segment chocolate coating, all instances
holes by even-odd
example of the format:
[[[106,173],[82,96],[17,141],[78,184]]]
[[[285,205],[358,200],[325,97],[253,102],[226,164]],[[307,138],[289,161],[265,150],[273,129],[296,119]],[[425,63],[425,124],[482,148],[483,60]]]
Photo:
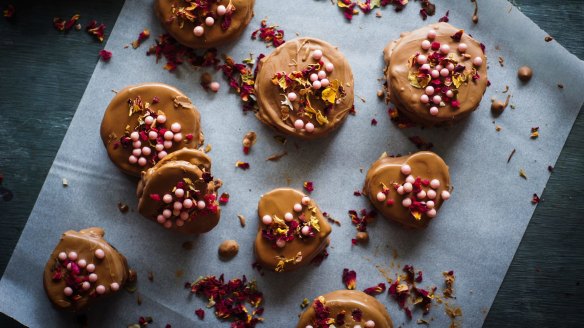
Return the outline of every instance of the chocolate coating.
[[[150,103],[150,110],[157,112],[161,110],[167,118],[165,128],[170,129],[171,124],[177,122],[181,124],[181,132],[184,137],[181,142],[174,142],[171,148],[163,150],[170,153],[184,147],[191,148],[198,148],[204,141],[200,123],[200,114],[189,98],[176,88],[162,83],[144,83],[139,85],[129,86],[119,91],[109,104],[104,114],[100,130],[100,134],[109,156],[113,163],[125,173],[134,176],[139,176],[142,171],[152,167],[153,163],[150,159],[145,166],[130,163],[129,158],[132,154],[132,145],[126,146],[120,143],[120,139],[125,135],[128,127],[130,132],[139,126],[139,119],[144,111],[136,111],[131,116],[128,101],[140,97],[142,101]],[[155,158],[156,150],[151,146],[152,151],[151,158]],[[152,104],[154,97],[159,99],[158,103]],[[189,134],[193,136],[190,141],[185,137]],[[143,146],[151,143],[148,141],[142,141]]]
[[[253,17],[254,13],[253,8],[256,0],[227,0],[211,1],[211,15],[215,20],[215,24],[211,27],[204,24],[204,17],[197,18],[198,23],[196,24],[188,20],[184,20],[175,16],[173,12],[173,6],[180,7],[188,6],[187,2],[180,0],[156,0],[154,5],[155,13],[168,33],[179,42],[185,46],[197,49],[215,47],[219,45],[224,44],[239,38],[242,33]],[[225,30],[220,26],[223,18],[217,15],[217,8],[220,4],[227,7],[230,3],[236,8],[231,17],[231,25]],[[204,26],[204,34],[200,37],[194,35],[193,30],[198,25]]]
[[[392,183],[404,184],[405,180],[407,176],[401,173],[401,168],[405,163],[411,167],[411,174],[414,178],[429,179],[427,180],[438,179],[440,182],[440,187],[435,190],[438,196],[434,199],[436,211],[440,208],[443,202],[441,195],[442,191],[450,191],[451,187],[448,167],[441,157],[432,152],[422,151],[413,154],[409,156],[393,157],[389,157],[384,154],[380,159],[373,163],[367,173],[363,189],[363,194],[368,197],[376,209],[385,217],[412,228],[422,228],[427,226],[432,219],[425,214],[422,214],[419,220],[415,219],[408,208],[402,206],[402,201],[407,195],[400,195],[392,185]],[[387,205],[385,200],[381,202],[377,200],[377,194],[383,190],[382,183],[388,187],[387,200],[394,199],[394,205]],[[425,190],[429,189],[425,186]]]
[[[354,100],[354,84],[352,70],[344,55],[335,47],[324,41],[313,38],[298,38],[286,42],[260,61],[258,73],[255,82],[255,88],[259,109],[256,116],[259,120],[283,133],[307,139],[322,137],[339,127],[353,108]],[[331,81],[336,79],[341,82],[346,94],[326,115],[329,123],[324,125],[319,124],[316,119],[298,115],[297,111],[289,110],[289,118],[284,121],[281,114],[282,102],[285,98],[280,88],[271,82],[276,73],[283,72],[301,71],[310,65],[318,63],[312,58],[313,50],[321,49],[323,54],[321,61],[334,64],[334,70],[326,77]],[[295,130],[294,121],[300,118],[312,122],[316,128],[310,134],[304,130]],[[312,100],[314,108],[323,111],[325,102]]]
[[[385,74],[387,79],[389,100],[395,105],[399,112],[413,121],[425,126],[443,125],[455,122],[468,116],[478,107],[488,83],[487,72],[487,59],[480,47],[480,43],[464,32],[459,43],[450,37],[461,30],[447,23],[436,23],[407,33],[403,33],[400,39],[390,42],[384,50],[384,59],[386,63]],[[477,69],[480,79],[464,83],[458,88],[458,99],[460,103],[460,108],[454,108],[449,104],[439,108],[439,113],[435,116],[431,115],[428,110],[429,106],[421,102],[420,98],[424,91],[411,85],[408,79],[409,66],[408,62],[410,58],[417,53],[427,55],[431,50],[426,51],[421,48],[422,41],[426,40],[429,29],[433,29],[438,33],[434,40],[442,44],[448,44],[455,58],[462,65],[466,65],[468,70],[472,66],[472,58],[480,57],[483,63]],[[456,50],[460,42],[469,46],[465,53],[469,55],[468,59]]]
[[[103,238],[104,234],[103,228],[93,227],[78,232],[73,230],[67,231],[63,234],[60,241],[52,253],[44,269],[43,278],[44,289],[49,299],[55,307],[63,310],[78,311],[85,309],[94,302],[116,292],[110,287],[112,283],[117,283],[120,291],[129,279],[129,268],[125,257],[120,253]],[[95,273],[99,278],[91,284],[90,288],[86,290],[79,288],[79,292],[75,298],[65,295],[64,290],[67,285],[65,275],[69,273],[67,269],[61,266],[65,276],[58,280],[53,278],[61,262],[58,257],[61,252],[69,253],[77,252],[77,261],[84,259],[89,264],[95,265]],[[90,273],[84,267],[78,277],[86,280]],[[96,292],[97,285],[102,285],[106,288],[104,293],[99,296]],[[101,259],[97,258],[94,252],[98,249],[103,250],[105,257]]]
[[[294,220],[298,221],[298,213],[293,210],[294,204],[301,203],[301,199],[306,195],[301,192],[294,189],[286,188],[277,188],[263,195],[258,204],[259,225],[254,247],[257,262],[267,269],[275,270],[279,261],[278,257],[290,259],[296,257],[300,251],[302,258],[298,263],[289,263],[285,264],[282,271],[290,271],[306,265],[309,263],[328,246],[329,240],[328,236],[331,232],[331,228],[327,220],[323,217],[322,213],[312,198],[308,206],[303,206],[302,212],[306,217],[310,217],[311,213],[310,208],[314,207],[315,211],[314,215],[318,220],[320,231],[316,233],[314,237],[301,239],[297,238],[289,242],[282,248],[275,246],[268,240],[262,236],[262,230],[267,227],[261,222],[264,215],[276,216],[283,220],[285,213],[289,212],[294,214]]]
[[[531,68],[527,66],[523,66],[518,69],[518,78],[523,82],[527,82],[531,79],[533,72]]]
[[[392,328],[393,324],[392,320],[384,305],[380,303],[377,299],[360,291],[354,290],[338,290],[319,297],[324,299],[325,306],[330,309],[330,318],[335,318],[341,312],[345,311],[345,324],[341,327],[353,327],[357,324],[364,328],[367,321],[372,320],[375,324],[375,328]],[[312,304],[300,317],[297,328],[304,328],[310,325],[317,327],[314,323],[317,315]],[[362,321],[356,322],[351,314],[354,309],[360,309],[362,312]]]
[[[204,173],[211,174],[211,159],[202,151],[184,148],[166,156],[153,167],[143,173],[137,189],[137,195],[139,199],[138,210],[143,216],[156,222],[158,217],[167,204],[153,199],[150,195],[155,194],[162,196],[166,194],[173,194],[173,190],[179,182],[186,178],[192,180],[194,188],[201,193],[195,196],[194,206],[190,210],[190,216],[181,227],[176,225],[177,219],[174,214],[169,220],[173,223],[171,228],[185,233],[205,233],[214,228],[219,222],[221,211],[217,201],[217,191],[221,186],[221,181],[216,179],[205,183],[203,177]],[[218,209],[215,213],[208,211],[209,205],[202,211],[197,211],[196,200],[202,200],[206,196],[215,198],[212,202]],[[183,190],[190,191],[186,185]]]

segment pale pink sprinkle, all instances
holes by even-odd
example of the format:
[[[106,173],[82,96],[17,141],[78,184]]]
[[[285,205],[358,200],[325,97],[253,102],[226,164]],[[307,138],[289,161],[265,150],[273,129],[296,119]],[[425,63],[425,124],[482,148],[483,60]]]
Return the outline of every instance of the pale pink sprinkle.
[[[405,182],[403,186],[404,188],[404,192],[407,193],[411,192],[413,189],[413,185],[411,183],[407,182],[406,183]]]
[[[438,65],[434,68],[439,71],[443,68],[445,68],[441,65]]]
[[[114,282],[110,284],[110,287],[112,291],[118,291],[120,287],[120,285],[116,282]]]
[[[404,188],[403,186],[399,186],[396,191],[397,191],[398,194],[403,195],[405,193]]]
[[[304,196],[303,198],[302,196],[301,203],[306,206],[307,205],[310,203],[310,198],[308,196]]]
[[[315,128],[314,124],[310,122],[308,122],[305,126],[306,131],[309,133],[313,132]]]
[[[167,149],[171,148],[173,145],[172,141],[169,140],[165,140],[163,144],[164,144],[164,148]],[[174,139],[174,136],[173,137]]]
[[[89,282],[87,281],[86,281],[82,283],[82,289],[84,290],[88,290],[90,287],[91,286]]]
[[[427,194],[426,195],[426,191],[422,190],[421,191],[417,193],[417,198],[419,199],[423,199],[425,198]]]
[[[427,57],[424,55],[418,55],[417,59],[417,63],[420,65],[426,64],[427,60]]]
[[[286,243],[286,241],[282,239],[278,239],[276,243],[277,246],[281,248],[285,247]]]
[[[147,162],[146,158],[142,157],[141,156],[138,160],[138,164],[141,166],[145,166],[147,163]]]
[[[73,292],[72,288],[68,287],[65,287],[64,289],[64,293],[66,296],[70,296],[74,293]]]
[[[149,139],[154,140],[158,137],[158,133],[154,131],[150,131],[148,134]]]
[[[325,70],[330,73],[334,70],[334,64],[329,62],[330,63],[325,64]]]
[[[86,267],[87,263],[86,260],[82,259],[77,262],[77,263],[80,268],[82,268]]]
[[[313,82],[318,80],[318,75],[316,73],[312,73],[310,76],[310,81]]]
[[[139,139],[139,133],[136,131],[135,131],[131,133],[130,137],[132,141],[138,141]]]
[[[429,64],[423,64],[420,68],[420,70],[428,72],[432,69],[431,68]]]
[[[447,68],[443,68],[440,72],[440,75],[444,77],[445,77],[449,76],[450,72]]]
[[[172,222],[171,220],[167,220],[164,224],[164,227],[168,229],[172,227]]]
[[[177,222],[175,222],[178,227],[179,227],[183,226],[185,222],[183,221],[185,220],[179,219],[177,220],[175,221]]]
[[[425,104],[429,102],[429,96],[425,94],[422,94],[420,98],[420,101]]]
[[[212,17],[207,17],[205,20],[205,24],[208,26],[213,26],[215,22],[214,18]]]
[[[375,326],[375,322],[373,320],[369,320],[365,323],[365,327],[368,328],[374,328]]]
[[[301,212],[302,210],[302,205],[300,203],[296,203],[293,208],[295,212]]]
[[[87,267],[87,271],[90,272],[90,273],[95,271],[95,265],[93,264],[88,264]]]
[[[200,37],[204,34],[204,30],[203,26],[196,26],[193,30],[194,35],[198,37]]]
[[[434,208],[435,204],[434,201],[430,201],[432,200],[426,202],[426,206],[430,209]]]
[[[304,123],[301,119],[297,119],[294,123],[294,125],[295,129],[300,130],[303,128],[304,128]]]
[[[476,66],[481,66],[483,62],[482,58],[480,57],[475,57],[473,60],[473,64]]]
[[[186,221],[189,217],[189,213],[184,211],[183,210],[180,214],[180,216],[179,216],[181,220]]]
[[[452,90],[448,90],[446,93],[446,96],[450,98],[451,98],[455,95],[454,94]]]
[[[61,261],[65,261],[63,260],[67,259],[67,254],[64,252],[60,252],[58,256],[58,257]]]
[[[142,150],[142,154],[145,156],[149,156],[151,153],[151,148],[147,147],[143,147]]]
[[[441,196],[444,200],[448,200],[449,199],[451,195],[450,192],[447,191],[447,190],[443,190],[445,191],[442,191]]]
[[[288,97],[289,101],[293,102],[297,100],[297,94],[293,92],[289,92],[291,93],[288,93]]]
[[[382,192],[378,192],[376,197],[379,202],[382,202],[386,200],[386,195]]]
[[[322,71],[319,71],[317,75],[318,75],[318,78],[322,80],[323,79],[327,77],[327,75],[325,71],[321,70]]]
[[[136,141],[134,141],[133,144],[133,148],[140,148],[142,144],[140,140]]]
[[[314,81],[312,85],[313,89],[317,90],[321,88],[322,87],[322,83],[321,82],[317,80],[318,81]]]
[[[181,202],[177,201],[175,202],[174,202],[173,206],[174,210],[181,210],[183,205],[182,204]]]
[[[466,51],[468,47],[465,43],[460,43],[458,46],[458,51],[462,53],[466,52]]]
[[[219,5],[217,8],[217,14],[220,16],[222,16],[226,14],[226,7],[223,5]]]
[[[173,199],[172,195],[170,194],[165,194],[163,197],[163,202],[167,204],[171,203]]]
[[[97,295],[98,294],[104,294],[106,290],[105,286],[101,285],[98,285],[96,288]]]
[[[438,78],[440,75],[440,71],[436,70],[435,68],[434,70],[432,70],[430,74],[431,74],[432,78]]]
[[[316,50],[312,53],[312,55],[313,59],[318,61],[319,60],[322,58],[323,54],[322,50],[318,49]]]
[[[72,251],[73,252],[69,252],[68,256],[69,260],[75,261],[77,259],[78,255],[77,253]]]
[[[166,116],[164,115],[158,115],[157,118],[157,123],[162,124],[164,124],[166,121]]]
[[[206,207],[206,203],[202,200],[199,200],[197,203],[197,205],[198,209],[202,209],[201,210],[205,208]]]
[[[262,218],[262,223],[266,225],[270,225],[273,221],[272,217],[269,215],[264,215]]]
[[[293,214],[289,212],[285,213],[284,217],[285,221],[289,222],[293,220]]]
[[[103,259],[105,256],[105,252],[101,249],[96,249],[95,252],[95,256],[99,259]]]
[[[431,42],[428,40],[424,40],[423,42],[422,40],[421,46],[423,50],[427,50],[430,49],[431,45]]]
[[[132,154],[134,156],[138,157],[142,154],[142,150],[139,148],[135,148],[137,149],[133,149]]]
[[[413,184],[415,181],[415,179],[412,175],[408,175],[405,180],[405,182],[408,182]]]
[[[151,116],[146,116],[144,120],[145,124],[150,125],[154,122],[154,118]]]
[[[301,233],[304,235],[309,235],[310,231],[310,227],[309,226],[305,226],[301,229]]]
[[[163,224],[166,220],[166,218],[162,215],[158,215],[157,218],[157,222],[161,224]]]
[[[409,175],[410,174],[412,170],[410,166],[406,164],[402,165],[400,169],[401,173],[405,175]]]
[[[72,266],[72,265],[71,261],[70,263],[68,263],[66,267],[68,269],[66,270],[71,270]]]
[[[330,81],[326,78],[325,78],[321,80],[321,86],[325,88],[329,86],[330,85]]]
[[[434,29],[430,29],[427,34],[427,38],[431,40],[435,39],[435,38],[437,34],[437,33]]]
[[[444,54],[448,54],[450,50],[450,48],[448,44],[442,44],[440,48],[440,51]]]
[[[430,209],[430,210],[426,212],[426,215],[430,218],[434,218],[437,214],[436,209]]]
[[[412,202],[413,201],[409,198],[405,198],[404,200],[403,198],[402,205],[407,208],[411,206]]]
[[[437,95],[436,94],[433,98],[433,103],[436,104],[440,104],[440,103],[442,100],[441,96]]]
[[[162,215],[166,218],[170,218],[172,215],[172,211],[169,209],[164,209]]]
[[[193,201],[190,199],[185,199],[183,202],[183,206],[188,209],[192,207],[193,205]]]
[[[160,151],[158,154],[158,158],[161,159],[165,157],[166,155],[167,157],[167,152],[165,151]]]
[[[439,111],[437,107],[434,106],[430,108],[429,113],[433,116],[434,116],[438,115]]]
[[[429,96],[433,95],[435,91],[433,86],[427,86],[425,90],[425,93]]]
[[[178,122],[174,122],[170,127],[170,130],[172,130],[172,132],[176,133],[180,132],[181,127],[182,128]]]
[[[220,86],[221,86],[219,82],[215,81],[211,82],[209,86],[211,90],[211,91],[216,92],[218,92],[220,90]]]
[[[182,198],[183,197],[185,193],[184,189],[180,188],[177,188],[175,191],[175,196],[179,198]]]
[[[174,133],[172,131],[168,130],[164,133],[164,139],[167,140],[172,140],[174,136]]]
[[[93,273],[91,273],[88,278],[90,282],[94,282],[97,281],[98,277],[97,274]]]
[[[431,188],[436,189],[440,187],[440,181],[437,179],[432,179],[430,182],[430,184]]]
[[[181,211],[176,209],[175,208],[172,212],[173,217],[174,216],[178,216],[177,217],[179,216]]]
[[[448,63],[447,67],[446,67],[449,71],[453,71],[455,67],[453,63]]]
[[[178,143],[178,142],[182,141],[183,138],[182,133],[176,133],[174,136],[173,140]]]

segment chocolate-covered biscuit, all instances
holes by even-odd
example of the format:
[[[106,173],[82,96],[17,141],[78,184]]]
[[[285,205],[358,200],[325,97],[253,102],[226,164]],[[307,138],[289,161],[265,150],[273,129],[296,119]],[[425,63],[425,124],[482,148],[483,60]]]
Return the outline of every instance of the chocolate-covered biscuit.
[[[318,297],[312,302],[310,307],[302,314],[296,327],[299,328],[327,328],[331,326],[331,322],[344,322],[342,325],[334,324],[335,327],[349,327],[376,328],[392,328],[393,324],[391,318],[383,304],[373,297],[363,292],[354,290],[339,290]]]
[[[279,188],[262,195],[258,205],[259,227],[254,246],[257,260],[262,266],[278,272],[289,271],[296,269],[309,263],[328,246],[331,227],[314,201],[304,194],[296,190],[288,188]]]
[[[202,151],[184,148],[168,155],[161,160],[153,167],[143,173],[137,189],[137,195],[139,199],[138,209],[141,214],[169,229],[171,228],[186,233],[205,233],[214,228],[219,222],[221,211],[217,198],[217,191],[221,186],[221,181],[212,177],[211,172],[211,159]]]
[[[193,48],[208,48],[227,43],[236,39],[240,36],[253,17],[254,13],[253,9],[255,0],[229,0],[207,1],[179,0],[156,0],[154,9],[157,16],[168,33],[179,42],[186,46]]]
[[[139,176],[141,172],[153,166],[162,158],[172,152],[185,147],[190,148],[197,148],[204,142],[200,124],[200,114],[189,98],[176,88],[162,83],[145,83],[127,87],[117,93],[106,110],[101,125],[100,134],[109,156],[113,163],[124,172],[131,175]]]
[[[396,107],[399,113],[413,121],[426,126],[449,124],[466,117],[477,108],[487,87],[487,64],[483,46],[477,41],[463,31],[447,23],[436,23],[408,33],[403,33],[400,39],[390,42],[383,51],[386,64],[385,72],[389,99]]]
[[[258,73],[255,82],[255,88],[259,109],[256,116],[259,120],[283,133],[308,139],[322,137],[340,126],[354,106],[353,75],[349,63],[337,48],[326,42],[312,38],[298,38],[286,42],[260,61]]]
[[[378,211],[384,216],[411,228],[419,228],[427,226],[432,218],[436,217],[438,209],[442,206],[443,201],[450,198],[450,193],[452,189],[448,167],[441,157],[432,152],[422,151],[409,156],[389,157],[385,154],[375,162],[371,166],[367,173],[362,193],[367,196]]]
[[[44,287],[48,297],[55,307],[65,310],[79,311],[84,309],[94,302],[118,291],[126,284],[130,275],[126,258],[102,238],[105,234],[103,228],[93,227],[78,232],[73,230],[67,231],[63,234],[59,243],[51,255],[45,267],[43,278]]]

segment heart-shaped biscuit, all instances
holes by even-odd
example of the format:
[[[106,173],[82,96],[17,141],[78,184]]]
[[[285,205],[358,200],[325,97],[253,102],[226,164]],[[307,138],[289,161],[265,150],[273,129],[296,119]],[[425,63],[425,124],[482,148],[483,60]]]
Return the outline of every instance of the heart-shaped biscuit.
[[[441,157],[432,152],[422,151],[409,156],[391,157],[384,154],[381,158],[374,162],[368,171],[362,193],[367,196],[379,212],[384,216],[411,228],[419,228],[427,226],[431,219],[435,217],[444,200],[449,199],[452,188],[450,184],[450,177],[448,167]]]
[[[341,325],[336,325],[336,327],[343,327],[388,328],[392,328],[393,324],[391,318],[384,305],[380,303],[377,299],[363,292],[355,290],[339,290],[318,297],[312,302],[310,307],[302,314],[296,327],[298,328],[319,327],[329,327],[331,319],[334,322],[341,321],[345,323]]]
[[[211,172],[211,159],[202,151],[184,148],[168,155],[161,160],[153,167],[143,173],[137,189],[137,195],[139,199],[138,210],[144,216],[162,225],[166,228],[170,228],[187,233],[205,233],[214,228],[219,222],[221,211],[218,201],[217,192],[221,185],[221,181],[212,177]]]
[[[118,291],[125,285],[131,274],[125,257],[103,239],[105,233],[102,228],[95,227],[78,231],[65,231],[45,267],[43,280],[46,293],[51,302],[59,309],[74,311],[83,310],[95,301]]]
[[[314,201],[300,191],[288,188],[279,188],[262,195],[258,205],[258,213],[260,222],[254,246],[257,260],[260,265],[277,272],[290,271],[309,263],[328,246],[331,227]]]

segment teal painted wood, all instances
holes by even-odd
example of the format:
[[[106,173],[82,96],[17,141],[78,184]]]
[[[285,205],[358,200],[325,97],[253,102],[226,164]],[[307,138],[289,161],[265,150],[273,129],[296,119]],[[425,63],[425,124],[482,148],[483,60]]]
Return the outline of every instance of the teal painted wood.
[[[11,190],[15,197],[9,202],[0,201],[0,274],[4,270],[33,206],[45,178],[95,66],[98,52],[103,46],[82,31],[59,34],[52,27],[52,17],[66,17],[80,12],[82,24],[93,18],[104,22],[110,32],[123,4],[122,0],[105,0],[88,2],[68,0],[38,1],[22,0],[16,1],[17,13],[11,23],[0,17],[0,171],[4,176],[3,187]],[[485,327],[578,327],[584,320],[584,223],[582,219],[584,211],[584,153],[584,116],[581,111],[546,188],[542,196],[543,201],[536,210],[485,323]],[[584,59],[584,0],[514,0],[514,4],[565,47],[580,58]],[[20,327],[12,320],[1,314],[0,327]],[[7,1],[1,0],[0,4],[3,8]],[[480,24],[490,24],[481,20]]]

